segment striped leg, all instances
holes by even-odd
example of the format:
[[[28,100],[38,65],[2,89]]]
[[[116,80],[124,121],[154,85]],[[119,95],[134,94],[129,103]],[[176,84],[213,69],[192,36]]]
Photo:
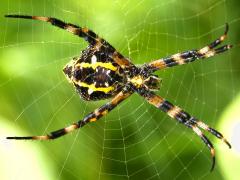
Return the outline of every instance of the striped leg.
[[[220,139],[224,142],[231,148],[231,146],[229,142],[225,139],[221,133],[214,129],[210,127],[201,121],[198,120],[180,108],[176,106],[159,96],[158,96],[151,92],[146,92],[148,93],[141,94],[149,103],[160,109],[164,112],[166,112],[171,118],[175,119],[179,122],[192,129],[202,140],[207,146],[210,150],[212,157],[213,161],[211,170],[213,170],[215,165],[215,151],[213,146],[210,140],[204,135],[200,129],[201,128],[209,132],[215,136],[216,137]]]
[[[101,117],[105,115],[113,109],[121,102],[131,95],[131,93],[120,92],[108,103],[102,106],[94,111],[90,113],[82,120],[72,124],[69,126],[52,132],[48,135],[39,136],[35,136],[17,137],[7,137],[7,139],[24,140],[46,140],[55,139],[60,137],[73,131],[82,127],[88,123],[90,122],[94,122],[101,118]]]
[[[58,19],[50,17],[37,16],[19,15],[5,15],[5,17],[12,18],[17,18],[30,19],[43,21],[48,22],[55,26],[60,27],[58,28],[64,29],[72,33],[73,34],[83,38],[90,44],[96,44],[96,43],[101,40],[97,38],[99,37],[92,31],[87,28],[83,28],[76,25],[70,24],[71,23],[66,23]]]
[[[103,46],[105,47],[108,54],[115,62],[123,68],[133,65],[130,61],[118,52],[117,52],[113,46],[112,46],[107,42],[103,39],[99,37],[96,33],[91,30],[87,28],[83,28],[73,24],[67,23],[64,22],[58,19],[50,17],[37,16],[19,15],[5,15],[5,17],[12,18],[17,18],[30,19],[43,21],[48,22],[55,26],[60,27],[58,28],[64,29],[72,33],[73,34],[83,38],[96,49],[98,49],[98,50]]]
[[[195,61],[195,60],[199,59],[203,59],[211,57],[224,52],[232,48],[232,45],[225,45],[219,48],[215,48],[219,45],[226,39],[228,30],[228,24],[226,24],[226,29],[223,35],[221,36],[213,42],[206,46],[198,50],[193,50],[187,51],[180,53],[175,54],[171,56],[150,62],[147,66],[154,71],[170,67],[184,64]]]

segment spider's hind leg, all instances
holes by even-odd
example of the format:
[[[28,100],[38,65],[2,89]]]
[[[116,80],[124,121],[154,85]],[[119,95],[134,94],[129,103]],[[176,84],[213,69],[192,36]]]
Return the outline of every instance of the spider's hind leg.
[[[180,108],[174,105],[168,101],[157,95],[152,92],[144,91],[139,91],[143,93],[139,95],[144,97],[148,102],[164,112],[168,114],[167,115],[188,127],[192,129],[202,140],[207,146],[209,149],[211,153],[213,162],[211,170],[213,170],[215,163],[215,152],[214,147],[211,142],[203,133],[200,129],[201,128],[209,132],[215,136],[216,137],[220,139],[224,142],[231,148],[231,146],[229,142],[225,139],[221,133],[214,129],[210,127],[201,121],[198,120]]]
[[[225,143],[227,144],[229,148],[231,148],[231,144],[227,141],[221,133],[211,127],[208,126],[208,125],[201,121],[194,118],[189,119],[192,121],[192,124],[196,125],[201,128],[209,132],[215,136],[216,137],[220,139]]]
[[[34,136],[16,137],[7,137],[7,139],[22,140],[50,140],[55,139],[72,132],[73,131],[82,127],[87,124],[91,122],[94,122],[101,118],[101,117],[105,115],[112,110],[120,103],[131,95],[133,93],[129,92],[122,91],[118,93],[111,101],[92,112],[87,115],[84,119],[72,124],[67,127],[54,131],[47,135],[38,136]]]

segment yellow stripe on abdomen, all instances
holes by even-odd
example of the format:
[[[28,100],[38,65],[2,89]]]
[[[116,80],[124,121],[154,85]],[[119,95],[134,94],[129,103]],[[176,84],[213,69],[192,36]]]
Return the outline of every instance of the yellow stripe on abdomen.
[[[95,87],[95,85],[94,84],[90,84],[90,85],[86,83],[82,82],[77,82],[78,85],[82,87],[86,87],[90,89],[94,92],[95,91],[100,91],[106,93],[110,92],[110,91],[114,90],[114,87],[111,86],[107,87],[97,87],[99,88]]]
[[[93,63],[88,63],[82,62],[82,63],[75,65],[83,68],[93,68],[94,70],[98,67],[103,67],[107,69],[109,69],[113,71],[116,71],[117,69],[117,67],[113,66],[112,63],[108,62],[108,63],[99,62]]]

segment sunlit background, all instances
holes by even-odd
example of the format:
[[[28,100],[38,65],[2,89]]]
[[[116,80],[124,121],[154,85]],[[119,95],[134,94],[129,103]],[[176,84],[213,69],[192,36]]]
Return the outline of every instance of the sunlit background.
[[[1,0],[0,5],[0,121],[1,144],[0,151],[1,162],[0,173],[0,179],[59,179],[63,180],[76,179],[215,179],[236,179],[240,177],[239,171],[240,163],[240,118],[239,114],[240,100],[240,0],[209,0],[205,1],[193,0],[95,0],[44,0],[40,1],[26,0]],[[226,21],[230,27],[229,35],[225,43],[236,45],[232,50],[221,55],[210,59],[164,70],[157,73],[163,80],[159,94],[188,112],[221,131],[234,146],[231,150],[222,142],[208,133],[205,134],[215,143],[217,161],[215,170],[210,174],[211,162],[211,157],[208,149],[193,132],[150,105],[139,96],[135,94],[125,101],[111,113],[97,122],[86,126],[78,131],[53,141],[38,142],[34,141],[8,141],[3,138],[9,136],[42,135],[66,126],[73,122],[82,119],[86,114],[108,101],[88,102],[83,101],[68,82],[62,72],[63,66],[72,58],[80,55],[87,44],[84,40],[44,22],[19,19],[7,19],[3,17],[7,14],[16,14],[50,16],[75,24],[88,27],[104,38],[135,64],[143,64],[162,57],[186,50],[200,48],[214,40],[224,32]]]

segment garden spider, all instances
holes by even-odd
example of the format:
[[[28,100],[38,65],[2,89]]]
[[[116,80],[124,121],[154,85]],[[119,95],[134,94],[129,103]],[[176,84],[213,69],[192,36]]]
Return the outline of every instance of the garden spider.
[[[66,23],[56,18],[36,16],[16,15],[7,15],[4,17],[31,19],[43,21],[51,23],[53,25],[66,30],[77,36],[84,38],[89,44],[89,45],[82,53],[81,57],[75,57],[64,67],[63,71],[68,79],[75,87],[77,91],[83,99],[88,101],[105,99],[113,97],[111,101],[92,112],[87,115],[84,119],[74,123],[64,128],[54,131],[47,135],[37,136],[15,137],[7,137],[7,139],[28,140],[46,140],[55,139],[71,132],[76,129],[80,128],[90,122],[95,122],[112,110],[119,104],[135,92],[142,96],[148,102],[169,115],[170,117],[175,119],[189,128],[200,137],[210,150],[212,158],[212,165],[211,170],[213,170],[215,163],[215,151],[211,142],[203,133],[201,129],[206,130],[227,144],[231,148],[230,143],[225,139],[221,133],[209,126],[163,98],[155,94],[153,90],[159,90],[160,80],[157,76],[153,74],[155,71],[170,67],[184,64],[192,62],[198,59],[204,59],[224,52],[232,48],[232,45],[225,45],[217,48],[226,38],[228,30],[228,24],[226,24],[226,29],[224,34],[210,44],[202,48],[175,54],[168,57],[156,60],[139,67],[134,65],[130,60],[126,58],[121,54],[112,46],[109,43],[87,28],[83,28],[72,24]]]

